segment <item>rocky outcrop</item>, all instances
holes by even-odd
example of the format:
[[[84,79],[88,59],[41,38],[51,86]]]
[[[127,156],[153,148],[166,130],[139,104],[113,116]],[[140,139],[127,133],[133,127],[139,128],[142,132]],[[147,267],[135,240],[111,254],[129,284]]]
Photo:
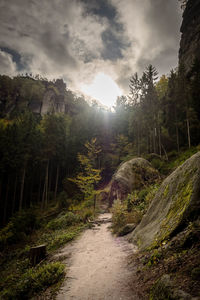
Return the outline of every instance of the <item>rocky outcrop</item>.
[[[127,224],[119,231],[118,235],[121,236],[122,236],[126,235],[134,230],[136,226],[136,224],[132,223],[128,224]]]
[[[111,183],[109,195],[109,206],[111,207],[114,201],[114,200],[118,199],[122,200],[126,198],[128,194],[135,190],[138,190],[145,186],[154,182],[159,178],[159,174],[157,170],[154,169],[150,163],[146,160],[142,158],[135,158],[121,164],[119,168],[113,176]]]
[[[52,113],[53,112],[61,113],[62,111],[64,114],[65,110],[65,106],[64,97],[63,95],[57,95],[55,91],[51,89],[49,89],[45,94],[42,103],[41,110],[41,114],[43,115],[48,113],[48,112]]]
[[[155,196],[146,214],[139,225],[138,225],[129,238],[133,242],[137,242],[138,246],[142,249],[158,247],[164,242],[169,239],[185,227],[191,221],[198,217],[200,209],[200,151],[189,159],[182,165],[175,170],[172,174],[165,179]]]
[[[182,25],[180,30],[182,34],[180,45],[179,56],[179,62],[184,64],[186,68],[187,71],[189,71],[193,62],[195,58],[200,59],[200,1],[198,0],[189,0],[184,11]]]
[[[198,298],[195,298],[190,295],[182,290],[176,288],[172,278],[168,274],[164,274],[159,280],[158,279],[154,285],[151,289],[150,299],[155,299],[159,300],[163,299],[180,300],[198,300]]]

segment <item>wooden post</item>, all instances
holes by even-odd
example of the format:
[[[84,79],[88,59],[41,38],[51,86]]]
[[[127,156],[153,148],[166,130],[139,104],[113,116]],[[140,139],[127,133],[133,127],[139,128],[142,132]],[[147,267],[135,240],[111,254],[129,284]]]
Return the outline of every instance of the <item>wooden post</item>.
[[[45,259],[46,255],[46,245],[44,244],[45,245],[41,245],[34,247],[32,247],[29,252],[29,259],[32,266],[34,266],[40,262],[41,260]]]

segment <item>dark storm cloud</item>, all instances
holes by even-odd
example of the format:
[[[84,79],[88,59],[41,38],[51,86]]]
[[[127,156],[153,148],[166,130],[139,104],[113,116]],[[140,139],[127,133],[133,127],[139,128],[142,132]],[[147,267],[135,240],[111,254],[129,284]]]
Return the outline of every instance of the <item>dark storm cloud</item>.
[[[21,56],[15,51],[11,49],[2,47],[0,50],[6,54],[6,53],[10,55],[11,59],[15,64],[16,62],[17,71],[19,71],[19,72],[25,68],[25,66],[26,65],[22,64],[21,60]]]
[[[14,74],[19,71],[38,73],[50,78],[60,77],[67,78],[72,88],[79,89],[82,83],[89,83],[97,73],[103,72],[112,77],[126,92],[128,88],[128,81],[131,74],[137,71],[141,72],[148,63],[154,63],[161,73],[166,73],[177,64],[177,57],[179,42],[180,13],[178,11],[178,1],[174,0],[91,0],[8,0],[0,0],[0,67],[1,73]]]
[[[102,58],[106,60],[109,60],[114,61],[118,59],[122,59],[123,58],[122,51],[124,49],[129,46],[127,45],[120,36],[115,35],[115,33],[111,31],[113,30],[107,29],[109,30],[105,30],[102,34],[102,39],[104,44],[104,48],[102,54]]]
[[[82,0],[83,4],[84,2],[86,6],[86,11],[91,14],[94,14],[98,16],[107,18],[112,23],[116,15],[116,8],[111,4],[109,0]]]

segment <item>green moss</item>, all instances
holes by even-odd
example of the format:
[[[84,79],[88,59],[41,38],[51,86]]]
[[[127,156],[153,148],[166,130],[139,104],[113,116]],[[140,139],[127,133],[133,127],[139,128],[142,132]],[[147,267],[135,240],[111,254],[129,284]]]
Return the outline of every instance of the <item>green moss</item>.
[[[163,196],[166,197],[168,196],[169,190],[169,185],[167,185],[164,191]]]
[[[163,221],[161,225],[160,230],[153,243],[150,247],[150,249],[158,247],[166,240],[169,239],[169,238],[171,234],[176,228],[180,223],[182,221],[183,215],[190,201],[193,190],[193,182],[189,181],[187,185],[182,185],[178,186],[178,190],[179,192],[175,195],[171,206],[169,210],[167,215]],[[164,195],[168,192],[166,192],[169,188],[169,186],[166,186],[165,191],[164,189],[163,195]]]
[[[147,263],[147,266],[150,267],[153,265],[157,264],[161,258],[162,256],[161,252],[159,252],[156,248],[152,254]]]

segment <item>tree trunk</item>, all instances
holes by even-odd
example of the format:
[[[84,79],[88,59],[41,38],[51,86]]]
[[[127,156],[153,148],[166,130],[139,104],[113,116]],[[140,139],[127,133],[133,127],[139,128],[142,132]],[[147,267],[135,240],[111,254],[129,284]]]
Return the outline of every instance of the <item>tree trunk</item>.
[[[4,209],[3,220],[3,224],[4,226],[7,220],[7,213],[8,201],[9,189],[9,185],[10,181],[8,176],[8,178],[6,188],[6,193],[4,205]]]
[[[159,148],[159,152],[160,158],[162,156],[162,152],[161,139],[161,128],[159,127],[158,132],[158,136]]]
[[[190,128],[189,119],[188,118],[186,119],[187,125],[187,130],[188,142],[188,146],[190,150],[191,147],[191,143],[190,132]]]
[[[37,201],[36,199],[37,203],[40,202],[41,194],[41,182],[42,180],[41,175],[40,173],[39,186],[38,190]]]
[[[59,172],[60,168],[58,164],[57,166],[56,179],[55,187],[54,196],[54,200],[56,200],[57,194],[58,182],[59,176]]]
[[[166,159],[168,162],[168,156],[166,151],[163,145],[161,144],[162,147],[165,154]]]
[[[15,177],[14,190],[12,204],[12,216],[15,210],[16,195],[17,185],[17,173]]]
[[[44,209],[45,207],[45,200],[46,186],[46,181],[44,178],[44,185],[43,189],[42,198],[41,208]]]
[[[176,130],[176,137],[177,151],[179,152],[180,151],[179,140],[179,134],[177,122],[177,111],[175,106],[175,122],[176,126],[175,124]]]
[[[22,177],[21,181],[20,196],[19,207],[19,211],[23,210],[22,209],[23,201],[24,190],[24,186],[26,171],[26,162],[22,171]]]
[[[35,174],[34,173],[32,179],[31,177],[31,182],[30,195],[30,205],[32,206],[33,197],[34,183]]]
[[[49,173],[48,171],[49,175],[48,178],[49,176],[48,182],[49,180],[48,185],[48,189],[47,202],[49,202],[50,192],[51,192],[52,180],[52,172],[53,168],[51,167],[49,167]]]
[[[2,179],[0,177],[0,204],[1,204],[2,190]]]
[[[94,196],[94,210],[95,212],[96,204],[96,193]]]
[[[156,138],[157,132],[156,127],[154,127],[153,132],[153,150],[155,154],[156,152]]]
[[[49,164],[49,159],[47,162],[45,175],[44,186],[43,190],[42,203],[42,209],[43,209],[47,206],[48,200],[48,180]]]

